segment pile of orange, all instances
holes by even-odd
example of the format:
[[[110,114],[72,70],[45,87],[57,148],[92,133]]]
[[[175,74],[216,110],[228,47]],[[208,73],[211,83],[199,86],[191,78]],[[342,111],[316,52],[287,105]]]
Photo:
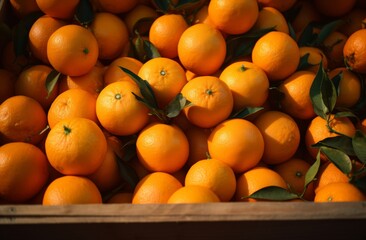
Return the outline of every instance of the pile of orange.
[[[126,0],[11,0],[4,3],[0,17],[0,204],[14,203],[54,205],[100,203],[193,203],[255,201],[365,201],[366,158],[364,149],[366,142],[366,5],[364,0],[199,0],[186,1]]]

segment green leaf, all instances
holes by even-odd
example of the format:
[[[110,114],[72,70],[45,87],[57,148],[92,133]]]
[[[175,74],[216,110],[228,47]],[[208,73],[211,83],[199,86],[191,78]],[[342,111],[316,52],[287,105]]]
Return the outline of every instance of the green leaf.
[[[328,23],[323,26],[320,31],[315,40],[313,44],[315,46],[320,46],[329,35],[333,32],[340,26],[343,24],[344,24],[344,20],[340,19]]]
[[[173,118],[177,116],[178,116],[182,109],[192,104],[191,103],[191,102],[184,97],[180,92],[167,106],[165,111],[168,118]]]
[[[160,57],[160,54],[157,49],[152,43],[148,41],[143,39],[136,31],[137,36],[132,42],[133,49],[135,54],[135,57],[143,63],[153,58]]]
[[[339,90],[340,82],[343,78],[343,71],[341,71],[330,80],[333,82],[333,83],[337,92],[337,96],[339,96]]]
[[[80,1],[76,9],[75,16],[74,16],[76,21],[80,23],[79,24],[85,27],[92,23],[92,22],[94,19],[94,13],[92,5],[89,0],[80,0]]]
[[[61,75],[61,73],[55,70],[52,70],[48,75],[45,82],[45,86],[47,90],[48,96],[47,94],[47,98],[48,98],[53,90],[59,79]]]
[[[289,192],[288,190],[277,186],[271,186],[260,189],[249,196],[245,196],[241,199],[247,198],[251,198],[265,200],[279,201],[283,201],[295,199],[300,198],[297,194]]]
[[[315,33],[314,32],[315,27],[318,27],[319,25],[318,23],[312,22],[305,27],[300,36],[298,40],[298,43],[299,47],[306,46],[313,46],[313,44],[317,37],[317,34]]]
[[[358,116],[353,113],[354,112],[348,111],[341,111],[339,112],[338,112],[334,114],[334,118],[340,118],[345,117],[358,119]]]
[[[134,189],[139,181],[139,178],[136,172],[133,167],[132,167],[122,160],[117,156],[116,157],[119,171],[122,178],[124,180],[128,183],[132,190],[133,189]]]
[[[318,173],[321,161],[320,155],[320,151],[319,150],[316,159],[316,160],[311,166],[308,170],[305,175],[305,179],[304,188],[305,190],[309,184],[314,181]]]
[[[351,173],[352,169],[352,164],[351,160],[347,154],[340,150],[323,146],[323,147],[320,148],[320,152],[322,153],[332,162],[344,173],[347,174]]]
[[[43,15],[44,15],[44,13],[40,11],[36,11],[38,12],[33,12],[29,14],[23,18],[15,25],[13,33],[14,49],[15,54],[17,57],[22,55],[27,56],[28,54],[27,48],[29,32],[32,26],[37,19]]]
[[[313,106],[314,110],[316,114],[324,119],[327,119],[327,115],[333,112],[337,98],[336,90],[332,82],[329,78],[323,67],[322,62],[320,62],[318,71],[312,84],[310,91],[310,96]]]
[[[169,12],[174,6],[172,2],[172,0],[151,0],[151,2],[154,6],[156,10],[160,12],[165,13]]]
[[[363,176],[365,177],[354,179],[353,178],[350,182],[363,192],[365,195],[366,193],[366,176]]]
[[[361,162],[365,164],[366,164],[366,135],[362,132],[359,130],[357,130],[356,133],[352,139],[352,145],[356,155]]]
[[[245,118],[260,111],[264,109],[264,107],[247,107],[233,113],[229,118],[231,119],[236,118]]]
[[[316,148],[327,147],[337,149],[341,151],[342,151],[348,155],[354,156],[355,154],[352,144],[352,138],[349,137],[345,135],[339,135],[341,136],[329,137],[324,139],[320,141],[313,145],[311,146]]]

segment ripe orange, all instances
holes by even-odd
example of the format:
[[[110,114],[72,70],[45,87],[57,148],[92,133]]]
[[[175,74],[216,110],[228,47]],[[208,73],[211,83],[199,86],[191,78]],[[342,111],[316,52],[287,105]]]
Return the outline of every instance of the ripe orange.
[[[98,121],[96,113],[96,100],[95,96],[91,93],[85,90],[76,88],[77,89],[70,89],[58,95],[52,103],[48,111],[47,117],[50,128],[52,128],[60,121],[64,119],[75,117],[80,117],[87,118],[97,123]]]
[[[125,22],[128,29],[130,35],[132,36],[134,33],[134,27],[135,29],[137,23],[139,23],[138,30],[139,30],[139,34],[146,35],[148,34],[149,29],[150,25],[148,22],[144,23],[142,22],[148,19],[154,19],[158,17],[158,14],[156,10],[152,7],[144,4],[140,1],[134,8],[126,13],[124,17],[124,22]]]
[[[365,201],[366,199],[365,195],[354,185],[350,183],[332,183],[328,185],[319,190],[316,194],[314,200],[314,202],[346,202]]]
[[[259,6],[268,7],[272,7],[282,12],[289,10],[297,1],[298,0],[257,0]]]
[[[322,44],[323,44],[323,48],[322,48],[328,60],[328,65],[329,69],[333,69],[335,68],[344,66],[343,53],[343,49],[347,39],[347,36],[343,34],[338,31],[334,31],[328,35],[324,40]]]
[[[212,131],[208,139],[208,147],[210,156],[227,164],[233,169],[235,173],[241,173],[250,169],[258,164],[262,157],[264,149],[264,143],[262,135],[258,128],[252,123],[244,119],[230,119],[218,124]]]
[[[194,126],[191,127],[184,131],[186,135],[187,139],[189,143],[189,156],[186,164],[189,168],[191,166],[198,161],[207,158],[208,150],[208,138],[211,132],[211,130],[206,128],[202,128]]]
[[[101,91],[96,101],[96,114],[101,125],[109,132],[116,135],[129,135],[134,134],[141,130],[147,123],[149,118],[149,109],[141,102],[137,100],[133,93],[141,97],[140,91],[137,85],[128,81],[118,81],[120,82],[115,82],[108,85]]]
[[[208,5],[208,14],[211,21],[216,28],[228,34],[242,34],[248,31],[252,28],[256,21],[258,17],[258,5],[256,0],[237,0],[227,1],[211,0]]]
[[[193,24],[203,23],[211,25],[211,26],[215,27],[213,23],[210,19],[208,15],[208,5],[203,5],[194,15],[192,23]]]
[[[35,12],[40,10],[36,2],[36,0],[10,0],[9,2],[11,6],[18,18],[22,18],[30,13]]]
[[[81,89],[87,91],[96,97],[97,97],[104,86],[104,73],[105,71],[103,66],[101,66],[95,65],[88,73],[81,76],[68,76],[60,79],[59,84],[59,91],[60,93],[64,92],[69,89],[76,89],[74,88]]]
[[[172,100],[173,100],[187,82],[185,72],[181,65],[177,62],[171,59],[163,57],[154,58],[146,62],[142,66],[139,71],[138,76],[147,81],[150,85],[154,93],[159,107],[164,108]]]
[[[36,195],[42,188],[45,185],[48,178],[48,168],[46,156],[41,150],[32,144],[20,142],[15,142],[11,143],[5,144],[0,147],[0,198],[8,201],[12,203],[23,203]]]
[[[52,70],[48,65],[34,65],[22,71],[19,75],[17,80],[15,84],[15,95],[22,95],[30,97],[38,101],[46,111],[47,111],[50,106],[58,94],[58,85],[57,83],[49,94],[46,88],[46,80],[48,76]]]
[[[326,56],[320,48],[314,47],[303,46],[299,48],[300,52],[300,57],[302,57],[306,55],[308,55],[308,60],[307,58],[308,64],[312,65],[306,68],[302,70],[304,70],[313,71],[311,72],[317,73],[321,62],[324,69],[327,69],[328,67],[328,61]]]
[[[338,134],[330,131],[327,125],[327,121],[319,116],[314,117],[306,129],[305,138],[305,145],[310,155],[314,158],[316,158],[318,152],[318,148],[313,148],[312,145],[326,138],[338,136]],[[341,133],[350,137],[353,137],[355,133],[355,127],[351,120],[346,117],[336,118],[332,115],[330,118],[330,127],[337,132]]]
[[[89,119],[83,118],[75,118],[71,118],[62,120],[55,125],[48,134],[46,139],[45,146],[46,154],[51,165],[58,171],[65,175],[88,175],[94,173],[101,165],[105,157],[107,150],[107,141],[102,131],[96,123]]]
[[[98,43],[92,32],[78,25],[70,24],[57,29],[50,37],[47,44],[47,54],[49,61],[53,68],[65,75],[76,76],[80,76],[87,73],[96,65],[98,57]]]
[[[201,75],[207,75],[214,74],[220,68],[224,61],[226,54],[226,44],[225,40],[222,35],[218,30],[211,26],[207,24],[202,23],[198,23],[187,28],[183,33],[178,43],[178,57],[184,68],[196,74]]]
[[[183,32],[188,28],[188,24],[182,15],[178,14],[164,14],[155,19],[151,26],[149,30],[149,39],[152,44],[156,47],[162,57],[173,58],[178,57],[178,43]]]
[[[275,8],[271,7],[263,7],[259,12],[258,18],[257,19],[252,29],[255,30],[267,29],[268,28],[275,27],[275,30],[289,34],[289,29],[287,21],[284,16],[280,11]]]
[[[343,49],[343,53],[345,62],[353,71],[361,73],[366,73],[366,29],[362,29],[355,32],[351,35],[350,35],[345,44]]]
[[[119,0],[97,0],[98,3],[103,11],[104,11],[116,14],[123,13],[125,13],[129,11],[135,7],[139,1],[137,0],[125,0],[121,1]]]
[[[119,67],[123,67],[131,71],[137,75],[139,71],[143,64],[142,62],[137,59],[130,57],[119,57],[112,61],[107,67],[104,73],[104,81],[105,85],[107,85],[113,82],[119,81],[126,80],[133,82],[135,82]]]
[[[263,188],[271,186],[275,186],[287,189],[287,185],[285,181],[278,173],[273,170],[266,167],[256,167],[249,170],[240,175],[237,179],[237,186],[235,196],[235,200],[238,201],[250,202],[254,202],[259,201],[253,198],[246,198],[255,192]]]
[[[317,10],[322,14],[328,17],[340,17],[352,10],[356,3],[356,0],[350,0],[346,1],[340,0],[314,0],[314,4]]]
[[[117,16],[111,13],[104,12],[96,13],[93,21],[90,26],[90,29],[97,41],[99,50],[99,59],[108,60],[113,60],[120,55],[127,44],[128,43],[129,35],[127,27],[123,20]]]
[[[282,111],[286,112],[286,113],[295,118],[302,119],[309,119],[314,118],[315,114],[310,96],[310,89],[314,80],[316,75],[314,72],[306,71],[297,71],[284,80],[278,87],[279,91],[283,93],[283,97],[280,101]]]
[[[182,185],[176,178],[171,175],[167,173],[161,172],[155,172],[147,175],[142,179],[138,183],[134,191],[132,201],[133,204],[156,204],[167,203],[168,200],[173,193],[182,187]]]
[[[197,185],[188,185],[190,186],[185,186],[179,189],[170,196],[167,203],[173,204],[186,203],[203,203],[216,202],[220,202],[220,200],[215,193],[211,190],[209,188]]]
[[[119,192],[115,194],[109,199],[108,199],[106,203],[109,204],[113,204],[128,203],[132,203],[133,193],[129,192]]]
[[[246,107],[258,107],[263,105],[267,99],[269,92],[269,81],[264,71],[254,64],[250,62],[246,61],[239,61],[233,63],[226,67],[220,74],[219,78],[227,84],[231,91],[233,96],[234,104],[233,109],[237,111]]]
[[[38,6],[41,10],[43,12],[48,15],[52,17],[63,19],[70,19],[73,17],[76,10],[77,5],[79,4],[80,0],[66,0],[62,1],[54,0],[36,0]]]
[[[60,19],[52,17],[48,15],[43,15],[34,22],[29,32],[29,46],[30,50],[34,57],[40,60],[45,64],[50,64],[47,56],[47,44],[48,40],[54,31],[67,24],[66,22]]]
[[[194,186],[196,185],[208,188],[215,193],[222,202],[227,202],[231,200],[235,192],[236,186],[236,182],[235,175],[232,169],[228,165],[221,161],[213,158],[214,159],[204,159],[197,162],[190,167],[186,175],[185,182],[185,186]]]
[[[79,176],[63,176],[52,181],[48,186],[44,194],[42,204],[45,205],[59,205],[82,204],[102,204],[102,198],[100,193],[98,189],[92,181],[87,178]]]
[[[12,97],[15,93],[15,89],[16,75],[13,73],[5,69],[0,69],[0,104],[6,100],[8,98]]]
[[[329,184],[338,182],[347,183],[350,181],[350,177],[345,174],[333,163],[329,161],[327,161],[322,164],[317,174],[316,180],[314,185],[315,189],[315,193],[317,193],[320,189]]]
[[[9,142],[18,142],[16,141],[32,143],[36,145],[42,140],[43,136],[41,133],[47,126],[47,119],[45,111],[40,104],[35,100],[26,96],[18,95],[9,98],[3,102],[0,106],[0,138],[4,143]]]
[[[288,34],[281,32],[273,31],[268,33],[262,37],[256,42],[254,47],[252,51],[252,57],[253,63],[262,68],[266,73],[269,79],[273,81],[282,80],[289,76],[296,71],[298,65],[300,60],[300,53],[299,48],[297,44]]]
[[[361,96],[361,81],[356,74],[344,67],[340,67],[342,68],[336,68],[330,71],[329,74],[329,78],[332,79],[337,75],[341,73],[342,77],[339,83],[338,89],[338,93],[336,105],[337,107],[341,107],[350,108],[356,104],[360,98]]]
[[[176,172],[182,168],[187,161],[189,153],[189,146],[188,141],[183,131],[176,126],[160,123],[152,123],[145,127],[139,134],[136,143],[137,157],[144,167],[151,171],[158,171],[170,173]]]
[[[294,119],[289,115],[280,111],[266,111],[258,116],[255,120],[254,123],[260,131],[263,137],[264,143],[264,150],[263,154],[262,161],[267,164],[279,164],[284,162],[290,159],[296,152],[299,146],[300,142],[300,131],[298,126]]]
[[[203,128],[209,128],[213,127],[224,120],[228,118],[232,111],[233,107],[233,97],[230,88],[222,81],[218,78],[213,76],[201,76],[193,79],[185,84],[180,93],[193,104],[183,109],[184,113],[189,121],[193,124]]]
[[[298,158],[292,158],[284,162],[274,166],[273,170],[280,174],[287,184],[290,191],[300,195],[303,193],[304,189],[305,180],[305,176],[311,165],[306,161],[302,159]],[[308,185],[303,197],[303,198],[309,201],[313,200],[315,195],[314,188],[314,182],[312,182]]]

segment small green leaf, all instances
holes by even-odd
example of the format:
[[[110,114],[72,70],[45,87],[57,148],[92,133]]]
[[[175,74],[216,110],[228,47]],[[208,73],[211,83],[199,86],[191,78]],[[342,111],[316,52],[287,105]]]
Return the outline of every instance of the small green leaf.
[[[351,160],[347,154],[346,154],[342,151],[337,149],[326,147],[324,147],[324,146],[320,148],[320,152],[322,153],[333,163],[344,173],[347,174],[351,173],[352,169],[352,164]]]
[[[362,163],[366,164],[366,135],[362,132],[359,130],[357,130],[356,133],[352,139],[352,143],[355,153],[358,158]]]
[[[313,46],[313,44],[317,37],[317,35],[314,31],[315,28],[320,26],[318,25],[320,24],[313,22],[311,22],[305,27],[300,36],[298,40],[298,43],[299,47],[306,46]]]
[[[48,98],[53,90],[59,79],[61,75],[61,73],[55,70],[52,70],[48,75],[45,82],[45,86],[47,90],[48,96],[47,94],[47,98]]]
[[[341,151],[342,151],[348,155],[354,156],[355,154],[352,144],[352,138],[349,137],[345,135],[339,135],[341,136],[329,137],[324,139],[320,141],[313,145],[311,146],[316,148],[327,147],[337,149]]]
[[[339,96],[339,90],[340,82],[343,78],[343,71],[341,71],[330,80],[333,82],[333,83],[337,92],[337,96]]]
[[[180,92],[167,106],[165,111],[168,118],[173,118],[177,116],[178,116],[182,109],[192,104],[191,103],[191,102],[184,97]]]
[[[306,189],[309,184],[314,181],[318,173],[321,161],[320,155],[320,151],[319,150],[316,159],[316,160],[311,166],[308,170],[305,175],[305,179],[304,188]]]
[[[174,6],[174,3],[173,5],[172,0],[151,0],[151,2],[154,6],[156,10],[160,12],[165,13],[169,12]]]
[[[118,167],[120,174],[120,175],[124,181],[125,180],[128,183],[132,190],[133,189],[134,189],[139,181],[139,178],[134,168],[133,168],[117,156],[116,155],[117,164],[118,162]]]
[[[323,43],[326,38],[340,26],[343,24],[344,24],[344,20],[340,19],[338,20],[337,20],[330,22],[326,24],[322,27],[313,44],[314,46],[318,46]]]
[[[247,107],[233,113],[229,118],[231,119],[236,118],[243,118],[243,119],[262,110],[265,109],[262,107]]]
[[[342,118],[346,117],[349,118],[353,118],[358,119],[358,116],[353,113],[354,112],[348,111],[341,111],[339,112],[338,112],[334,114],[334,118]]]
[[[74,16],[76,21],[80,23],[79,24],[85,27],[92,23],[92,22],[94,19],[94,13],[93,8],[89,0],[80,0],[80,1],[76,9],[75,16]]]
[[[147,40],[144,40],[136,31],[135,34],[137,34],[137,38],[136,36],[132,41],[132,44],[135,57],[143,63],[153,58],[160,57],[160,54],[157,49],[152,43]]]
[[[271,186],[260,189],[249,196],[245,196],[241,199],[250,198],[259,199],[263,200],[282,201],[290,200],[300,198],[297,194],[289,192],[288,190],[277,186]]]

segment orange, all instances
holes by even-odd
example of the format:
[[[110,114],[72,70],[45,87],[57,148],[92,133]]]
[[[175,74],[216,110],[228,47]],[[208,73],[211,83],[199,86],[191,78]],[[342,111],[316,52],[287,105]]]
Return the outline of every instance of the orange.
[[[344,59],[347,66],[348,66],[354,71],[360,73],[366,73],[366,29],[362,29],[355,32],[351,35],[350,35],[345,44],[343,50]]]
[[[136,141],[136,146],[137,156],[142,165],[150,171],[158,171],[170,173],[176,172],[182,168],[187,161],[189,152],[189,146],[187,138],[181,129],[174,125],[171,125],[159,123],[152,123],[145,127],[139,134]]]
[[[345,174],[333,163],[329,161],[328,162],[324,162],[319,169],[315,182],[314,181],[315,193],[316,193],[322,188],[327,185],[333,183],[339,183],[337,182],[347,183],[350,181],[350,177]]]
[[[338,31],[334,31],[328,35],[324,40],[322,44],[323,46],[322,48],[324,53],[327,57],[328,61],[328,65],[329,69],[331,69],[344,66],[343,53],[343,49],[347,39],[347,36],[342,33]]]
[[[78,118],[74,118],[64,119],[57,123],[49,132],[46,139],[45,146],[46,154],[51,165],[58,171],[65,175],[88,175],[94,173],[102,164],[107,151],[107,141],[102,131],[96,123],[89,119],[83,118]]]
[[[70,89],[58,95],[52,103],[48,111],[47,117],[50,128],[52,128],[60,121],[64,119],[75,117],[80,117],[87,118],[97,123],[98,121],[96,113],[96,99],[93,94],[82,89]]]
[[[109,132],[116,135],[129,135],[134,134],[141,130],[147,123],[149,118],[149,109],[141,102],[137,100],[133,93],[141,97],[140,90],[137,85],[128,81],[118,81],[120,82],[115,82],[108,85],[101,91],[96,101],[96,114],[101,125]]]
[[[120,192],[115,194],[109,199],[108,199],[106,203],[109,204],[113,204],[128,203],[132,203],[133,193],[127,192]]]
[[[227,1],[211,0],[208,5],[208,14],[211,21],[216,28],[228,34],[242,34],[248,31],[252,28],[255,23],[257,19],[259,14],[258,5],[256,0],[237,0]]]
[[[213,76],[201,76],[193,79],[186,84],[181,91],[182,95],[193,104],[183,109],[184,113],[189,121],[195,125],[204,128],[211,128],[228,118],[232,111],[233,107],[233,97],[230,88],[222,81],[218,78]]]
[[[314,202],[350,202],[365,201],[366,199],[364,194],[354,185],[350,183],[333,183],[324,187],[317,192],[314,199]]]
[[[188,167],[192,166],[193,164],[200,160],[207,158],[208,150],[208,138],[211,132],[211,130],[206,128],[202,128],[194,126],[191,127],[184,131],[188,140],[189,144],[189,156],[186,164],[187,164]]]
[[[196,185],[208,188],[217,195],[218,198],[223,202],[227,202],[231,200],[235,192],[236,186],[236,182],[235,175],[232,169],[228,165],[221,161],[213,158],[214,159],[204,159],[197,162],[190,167],[186,175],[185,182],[185,186],[194,186]]]
[[[339,31],[347,36],[349,36],[356,31],[361,29],[362,27],[362,22],[366,17],[366,9],[363,9],[354,7],[351,11],[346,14],[342,19],[343,19],[345,23],[338,29]]]
[[[300,8],[298,13],[294,18],[291,23],[293,28],[296,33],[298,33],[302,32],[305,27],[308,26],[309,23],[314,22],[319,22],[322,18],[321,16],[315,8],[314,4],[311,3],[313,2],[307,1],[297,1],[297,2],[294,7],[298,7]],[[277,2],[281,2],[283,1],[279,1]]]
[[[203,23],[208,24],[212,26],[214,26],[213,22],[210,19],[208,13],[208,5],[203,5],[194,15],[192,23],[193,24]]]
[[[18,142],[16,141],[26,142],[34,144],[39,144],[43,137],[41,133],[47,126],[47,119],[45,111],[39,103],[35,100],[26,96],[18,95],[9,98],[3,102],[0,106],[0,138],[4,143],[9,142]]]
[[[138,183],[134,191],[132,201],[133,204],[156,204],[167,203],[168,200],[173,193],[182,187],[182,184],[173,176],[167,173],[161,172],[155,172],[147,175],[142,179]]]
[[[80,0],[65,0],[61,2],[62,1],[54,0],[36,0],[38,6],[41,10],[43,12],[48,15],[52,17],[64,19],[70,19],[73,17],[76,10],[77,5],[79,4]]]
[[[303,57],[308,54],[307,63],[312,66],[309,66],[301,70],[313,71],[311,72],[317,73],[321,62],[324,69],[327,69],[328,67],[328,61],[326,56],[322,50],[316,47],[313,47],[303,46],[299,48],[300,52],[300,57]]]
[[[167,203],[173,204],[190,203],[203,203],[216,202],[220,202],[220,200],[215,193],[211,190],[209,188],[197,185],[188,185],[190,186],[185,186],[179,189],[170,196]]]
[[[340,17],[351,11],[354,6],[355,6],[356,0],[350,0],[346,1],[342,0],[314,0],[314,4],[317,10],[322,14],[328,17]]]
[[[252,59],[253,63],[262,68],[266,73],[269,79],[273,81],[280,80],[284,79],[289,76],[296,71],[298,65],[300,60],[300,53],[299,48],[297,44],[288,34],[281,32],[273,31],[268,33],[263,36],[256,42],[252,51]]]
[[[272,7],[282,12],[289,10],[297,1],[298,0],[257,0],[259,6],[268,7]]]
[[[330,71],[329,74],[329,78],[332,79],[338,74],[342,74],[341,77],[338,88],[337,89],[338,93],[336,105],[337,107],[341,107],[350,108],[356,104],[359,100],[361,96],[361,81],[356,74],[344,67],[340,67],[342,68],[336,68]]]
[[[179,94],[181,90],[187,81],[184,69],[182,67],[179,63],[171,59],[163,57],[154,58],[146,62],[142,66],[139,71],[138,76],[149,83],[154,93],[159,107],[163,108],[168,105],[169,102],[175,98],[177,94]]]
[[[263,7],[259,12],[259,14],[257,20],[254,25],[252,29],[257,31],[260,30],[275,27],[275,30],[289,34],[289,29],[287,21],[284,16],[280,11],[275,8],[271,7]]]
[[[119,57],[112,61],[107,67],[104,73],[104,81],[105,85],[107,85],[113,82],[125,80],[130,80],[128,81],[134,82],[132,78],[129,76],[121,69],[119,68],[121,67],[125,68],[131,71],[137,75],[139,71],[143,64],[142,62],[137,59],[130,57]]]
[[[273,170],[277,172],[284,179],[287,184],[290,191],[295,193],[299,195],[303,193],[305,184],[305,176],[311,165],[306,161],[302,159],[298,158],[292,158],[284,162],[274,166]],[[315,193],[314,190],[314,182],[310,182],[305,192],[304,193],[303,198],[311,202],[314,198]]]
[[[298,71],[290,75],[288,78],[287,78],[279,85],[278,90],[283,93],[283,97],[280,101],[281,106],[281,110],[285,112],[294,118],[303,119],[310,119],[316,116],[315,114],[310,96],[310,91],[311,87],[316,75],[314,72],[308,71]]]
[[[8,201],[12,203],[23,203],[36,195],[42,188],[45,185],[48,178],[48,168],[46,156],[41,150],[32,144],[19,142],[4,144],[4,145],[0,147],[0,198]]]
[[[13,73],[5,69],[0,69],[0,104],[6,100],[8,98],[12,97],[15,93],[15,89],[16,75]]]
[[[74,88],[81,89],[87,91],[96,97],[97,97],[104,86],[104,73],[105,71],[103,66],[98,66],[96,65],[87,73],[83,75],[79,76],[68,76],[60,79],[59,82],[59,91],[60,93],[64,92],[69,89],[76,89]]]
[[[237,186],[235,196],[235,201],[255,202],[259,200],[252,198],[246,198],[255,192],[266,187],[273,186],[279,187],[287,189],[287,185],[285,181],[278,173],[273,170],[266,167],[256,167],[247,171],[240,175],[237,179]]]
[[[48,40],[54,31],[61,27],[66,25],[66,22],[60,19],[55,18],[48,15],[44,15],[37,19],[33,24],[29,32],[29,46],[30,50],[34,57],[40,60],[46,64],[50,64],[47,56],[47,44]]]
[[[92,181],[84,177],[78,176],[63,176],[52,181],[48,186],[44,194],[42,204],[45,205],[59,205],[82,204],[102,204],[102,198],[100,193],[98,189]]]
[[[95,14],[94,19],[89,27],[91,31],[95,37],[97,41],[99,50],[99,59],[108,60],[113,60],[120,55],[127,44],[128,43],[129,35],[127,27],[123,20],[117,16],[111,13],[104,12],[100,12]]]
[[[102,10],[108,12],[116,14],[123,13],[125,13],[129,11],[135,7],[139,1],[137,0],[122,0],[124,1],[116,0],[97,0]]]
[[[46,111],[48,109],[58,94],[58,84],[56,84],[49,94],[46,87],[46,80],[48,76],[52,70],[48,65],[34,65],[22,71],[19,76],[15,84],[15,95],[22,95],[30,97],[38,101]]]
[[[325,139],[325,138],[338,136],[338,134],[330,131],[327,125],[327,121],[319,116],[314,117],[306,129],[305,138],[305,145],[310,155],[314,158],[316,158],[318,152],[318,148],[313,148],[312,145],[320,141]],[[331,115],[329,124],[331,128],[340,133],[346,135],[350,137],[354,136],[356,130],[354,125],[350,119],[346,117],[335,118],[334,115]]]
[[[264,150],[263,154],[262,161],[267,164],[279,164],[284,162],[290,159],[296,152],[299,146],[300,142],[300,131],[298,126],[294,119],[289,115],[280,111],[266,111],[258,116],[255,120],[254,123],[260,131],[263,137],[264,143]]]
[[[220,68],[224,61],[226,54],[226,44],[225,40],[222,35],[218,30],[211,26],[207,24],[202,23],[198,23],[191,26],[186,29],[183,33],[178,43],[178,56],[180,61],[185,69],[199,75],[210,75],[216,72]]]
[[[9,2],[11,6],[11,7],[15,13],[19,18],[23,18],[24,17],[30,13],[35,12],[40,10],[36,2],[36,0],[10,0]]]
[[[244,119],[230,119],[218,124],[212,131],[208,139],[208,147],[210,156],[227,164],[233,169],[235,173],[241,173],[250,169],[258,164],[262,157],[264,149],[264,143],[262,135],[258,128],[252,123]]]
[[[233,109],[237,111],[246,107],[257,107],[262,106],[267,99],[269,92],[269,81],[264,71],[251,62],[245,61],[239,61],[235,62],[224,68],[219,77],[223,81],[227,84],[231,91],[233,96],[234,104]]]
[[[156,10],[150,6],[141,3],[140,4],[141,0],[134,8],[126,13],[124,17],[124,22],[125,22],[128,29],[129,33],[131,36],[135,33],[134,31],[138,23],[138,28],[139,34],[146,35],[147,35],[149,30],[150,24],[147,20],[150,19],[154,19],[158,17],[158,14]],[[146,24],[142,22],[147,21]]]
[[[47,54],[49,61],[53,68],[65,75],[78,76],[86,74],[94,67],[97,62],[98,56],[98,43],[92,32],[78,25],[70,24],[57,29],[50,37],[47,44]]]
[[[188,24],[182,15],[178,14],[164,14],[155,19],[150,28],[149,33],[149,39],[152,44],[156,47],[162,57],[173,58],[178,57],[178,43],[183,32],[188,28]]]

